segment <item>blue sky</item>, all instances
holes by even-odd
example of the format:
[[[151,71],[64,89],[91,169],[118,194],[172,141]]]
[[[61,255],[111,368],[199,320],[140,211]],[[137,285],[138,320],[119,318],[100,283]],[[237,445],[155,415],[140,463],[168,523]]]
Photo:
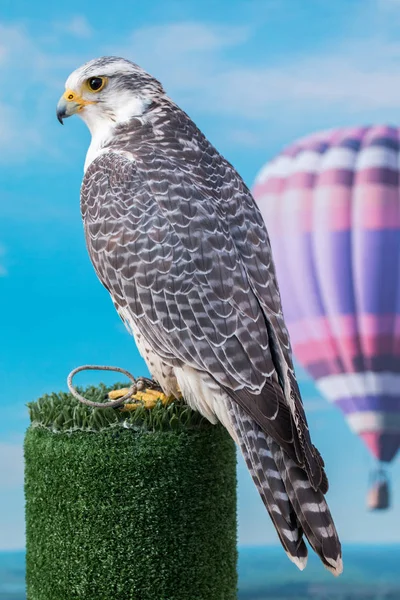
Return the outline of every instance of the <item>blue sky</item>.
[[[207,136],[236,167],[250,186],[258,169],[292,139],[318,129],[342,125],[400,121],[400,0],[258,0],[210,2],[155,0],[150,3],[122,0],[60,3],[1,0],[0,31],[0,326],[3,335],[0,354],[0,549],[23,547],[22,439],[27,423],[26,402],[48,391],[65,389],[65,376],[75,366],[87,363],[116,364],[139,374],[146,371],[133,343],[118,319],[108,296],[97,280],[86,253],[79,210],[79,189],[89,134],[80,120],[71,118],[62,129],[55,118],[55,107],[69,73],[83,62],[100,55],[117,54],[134,60],[160,79],[171,96],[190,114]],[[400,530],[392,526],[400,517],[400,463],[392,466],[394,508],[384,514],[368,514],[364,507],[368,472],[374,463],[360,441],[350,433],[341,415],[318,395],[312,383],[300,373],[313,439],[326,459],[331,485],[329,500],[344,542],[400,542]],[[244,544],[278,543],[272,527],[241,460],[239,464],[240,542]],[[80,378],[82,383],[100,380],[93,376]]]

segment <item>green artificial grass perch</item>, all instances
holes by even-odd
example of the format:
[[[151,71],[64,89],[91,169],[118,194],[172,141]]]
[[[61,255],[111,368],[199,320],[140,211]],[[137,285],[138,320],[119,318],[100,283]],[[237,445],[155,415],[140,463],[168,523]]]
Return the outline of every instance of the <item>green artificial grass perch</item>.
[[[30,404],[31,424],[25,438],[25,480],[27,548],[27,599],[35,600],[236,600],[237,575],[236,570],[236,457],[234,443],[222,426],[213,426],[179,400],[164,406],[160,401],[151,409],[142,405],[130,412],[117,409],[95,409],[80,404],[69,394],[52,394]],[[91,399],[108,392],[107,387],[85,389],[84,396]]]

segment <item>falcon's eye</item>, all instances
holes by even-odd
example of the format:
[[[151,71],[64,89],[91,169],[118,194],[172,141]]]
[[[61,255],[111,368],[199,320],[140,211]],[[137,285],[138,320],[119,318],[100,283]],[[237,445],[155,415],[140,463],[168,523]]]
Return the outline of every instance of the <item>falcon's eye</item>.
[[[93,77],[89,79],[88,79],[87,83],[90,90],[93,91],[97,92],[101,90],[104,86],[106,82],[106,79],[102,77]]]

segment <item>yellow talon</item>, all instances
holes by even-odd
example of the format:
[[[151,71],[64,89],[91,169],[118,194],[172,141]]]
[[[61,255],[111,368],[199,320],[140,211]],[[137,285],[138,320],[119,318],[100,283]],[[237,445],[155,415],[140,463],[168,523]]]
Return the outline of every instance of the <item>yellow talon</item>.
[[[173,401],[173,396],[168,397],[163,393],[153,389],[147,389],[131,396],[131,398],[136,402],[133,403],[129,402],[122,407],[122,410],[135,410],[138,406],[143,405],[147,408],[151,409],[156,405],[157,401],[161,401],[163,405],[166,405]],[[122,389],[110,391],[108,395],[110,399],[115,400],[120,398],[127,394],[130,388],[124,388]]]
[[[120,398],[127,394],[129,390],[129,388],[122,388],[124,389],[113,390],[108,393],[109,400],[110,399],[115,400]]]
[[[138,407],[143,405],[144,407],[149,409],[154,407],[156,405],[156,401],[152,400],[147,400],[142,402],[130,403],[124,404],[121,408],[122,411],[133,411],[137,409]]]
[[[153,399],[157,400],[160,399],[164,404],[164,399],[166,399],[166,397],[163,393],[153,389],[146,389],[146,390],[138,392],[137,394],[133,395],[133,397],[139,400]]]

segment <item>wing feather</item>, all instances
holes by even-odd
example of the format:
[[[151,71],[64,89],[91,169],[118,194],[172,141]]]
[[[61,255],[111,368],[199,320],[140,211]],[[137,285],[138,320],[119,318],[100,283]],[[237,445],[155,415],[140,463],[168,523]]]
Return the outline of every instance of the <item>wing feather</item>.
[[[306,470],[315,488],[323,484],[323,469],[311,441],[293,367],[289,337],[284,323],[278,286],[267,232],[261,216],[248,189],[232,167],[222,158],[180,110],[181,122],[166,131],[166,138],[174,141],[173,145],[147,144],[132,148],[133,161],[113,150],[102,155],[88,167],[82,187],[81,202],[88,249],[99,278],[110,292],[116,305],[127,309],[136,325],[150,346],[169,365],[185,365],[208,372],[259,425],[265,432],[278,442],[295,461]],[[176,141],[176,133],[186,129],[191,144]]]

